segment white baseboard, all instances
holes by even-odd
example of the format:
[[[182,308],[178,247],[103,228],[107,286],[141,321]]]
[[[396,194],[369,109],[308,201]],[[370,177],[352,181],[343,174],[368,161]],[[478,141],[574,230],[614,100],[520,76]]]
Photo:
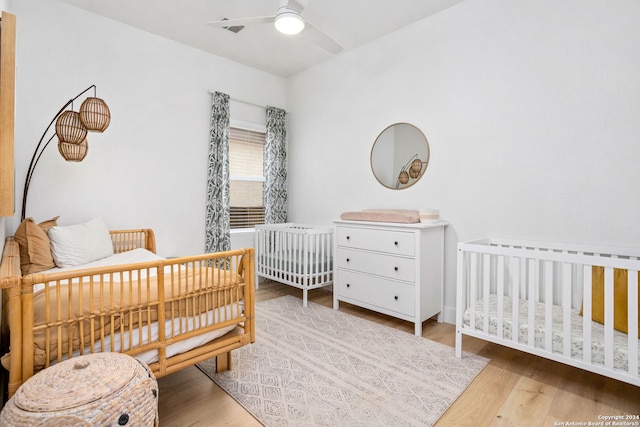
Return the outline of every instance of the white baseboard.
[[[445,306],[444,309],[444,320],[442,320],[446,323],[449,323],[455,325],[456,323],[456,311],[455,307]]]

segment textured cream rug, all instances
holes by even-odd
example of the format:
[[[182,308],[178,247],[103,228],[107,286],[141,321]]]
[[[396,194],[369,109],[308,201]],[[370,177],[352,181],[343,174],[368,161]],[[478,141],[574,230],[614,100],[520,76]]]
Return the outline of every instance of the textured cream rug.
[[[461,359],[454,357],[454,348],[310,302],[306,309],[299,298],[286,296],[258,303],[256,307],[256,342],[233,351],[233,370],[215,374],[215,361],[205,361],[197,366],[266,426],[429,426],[434,424],[488,362],[485,358],[470,354]]]

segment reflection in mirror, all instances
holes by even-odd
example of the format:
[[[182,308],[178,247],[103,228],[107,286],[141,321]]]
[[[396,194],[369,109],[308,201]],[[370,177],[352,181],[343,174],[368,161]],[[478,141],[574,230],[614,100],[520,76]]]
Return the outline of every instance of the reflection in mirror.
[[[393,189],[402,189],[410,187],[422,177],[427,167],[430,153],[428,142],[424,134],[416,127],[407,123],[396,123],[383,130],[375,141],[371,153],[371,167],[375,177],[385,187]]]

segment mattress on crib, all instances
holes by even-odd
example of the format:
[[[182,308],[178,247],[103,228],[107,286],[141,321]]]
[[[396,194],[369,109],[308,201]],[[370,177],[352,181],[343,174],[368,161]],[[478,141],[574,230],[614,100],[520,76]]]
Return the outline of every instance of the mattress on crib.
[[[298,250],[292,251],[283,251],[264,254],[259,254],[256,258],[259,264],[264,267],[287,271],[287,272],[301,274],[304,272],[304,251]],[[332,257],[327,254],[319,255],[310,251],[307,255],[308,259],[307,268],[307,273],[320,273],[332,270]]]
[[[577,311],[571,310],[571,359],[583,360],[583,318]],[[624,333],[614,330],[614,368],[628,371],[628,335]],[[552,305],[552,349],[554,353],[563,354],[563,317],[562,306]],[[604,326],[596,322],[592,322],[591,332],[592,336],[591,353],[593,364],[604,365]],[[535,309],[534,346],[540,349],[545,349],[545,304],[536,302]],[[529,328],[528,322],[529,302],[525,300],[519,300],[519,320],[518,343],[527,345]],[[512,297],[505,296],[503,300],[503,331],[504,339],[512,340],[512,318],[513,312]],[[488,330],[490,335],[497,336],[498,322],[498,299],[496,294],[489,295]],[[475,316],[476,330],[482,331],[484,319],[484,301],[481,299],[476,302],[475,309]],[[464,311],[463,322],[466,327],[470,327],[471,309]],[[640,367],[640,353],[638,357]]]

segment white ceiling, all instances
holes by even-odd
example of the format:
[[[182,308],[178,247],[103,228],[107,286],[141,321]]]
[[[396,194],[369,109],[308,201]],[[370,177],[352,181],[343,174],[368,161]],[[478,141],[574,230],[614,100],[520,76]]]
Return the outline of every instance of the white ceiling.
[[[278,33],[272,24],[258,24],[247,26],[237,34],[221,28],[215,28],[204,23],[211,21],[258,16],[274,16],[281,0],[61,0],[92,12],[205,51],[278,75],[286,77],[323,62],[335,56],[318,47],[311,39],[309,30],[294,36],[288,36]],[[306,21],[325,32],[345,49],[340,54],[425,18],[463,1],[459,0],[311,0],[302,13]]]

